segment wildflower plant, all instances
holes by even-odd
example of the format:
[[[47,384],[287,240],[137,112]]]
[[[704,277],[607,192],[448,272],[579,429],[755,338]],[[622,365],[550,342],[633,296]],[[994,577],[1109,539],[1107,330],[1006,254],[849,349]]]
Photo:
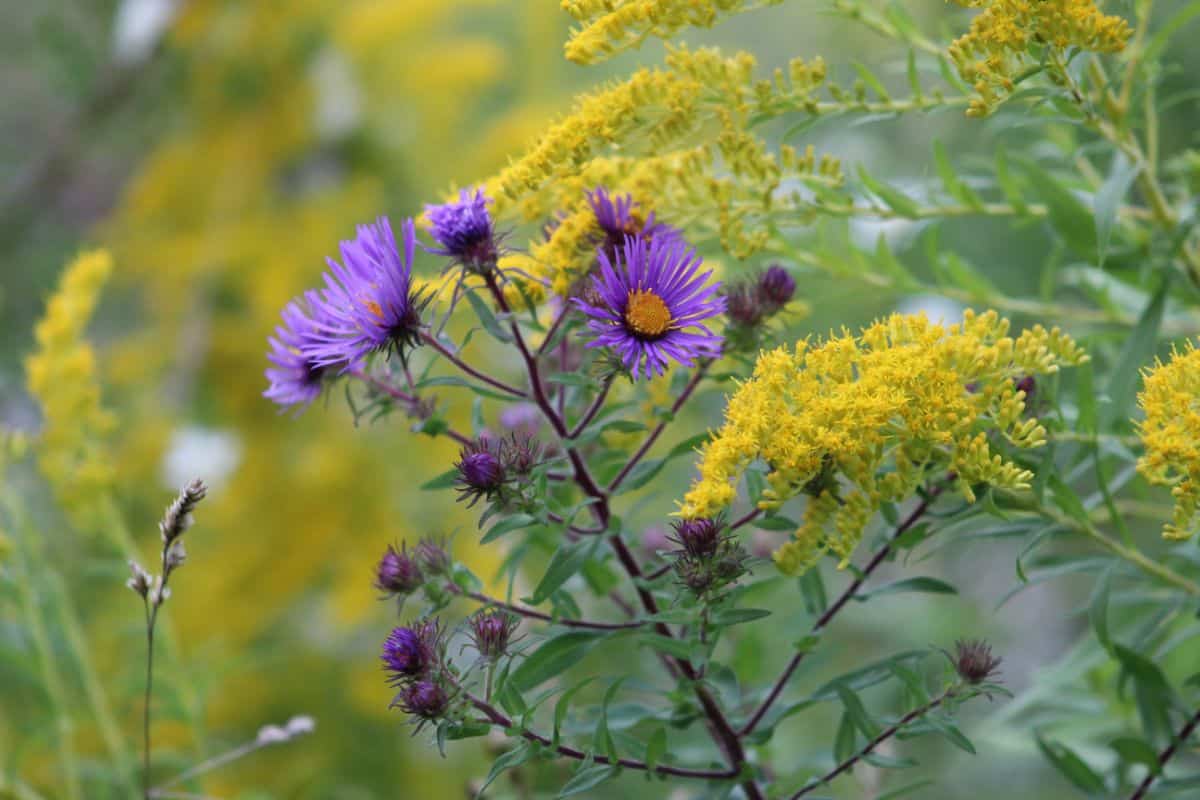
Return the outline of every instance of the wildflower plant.
[[[1191,133],[1164,128],[1196,95],[1169,59],[1198,6],[1091,0],[964,0],[923,18],[897,3],[831,0],[822,7],[883,47],[883,64],[829,63],[818,53],[733,52],[684,44],[679,37],[738,16],[785,14],[787,4],[770,0],[566,0],[568,61],[591,65],[661,39],[664,56],[587,90],[496,170],[463,155],[471,182],[439,196],[405,196],[408,218],[355,196],[362,222],[320,225],[328,260],[289,263],[308,283],[273,301],[257,409],[334,419],[339,399],[405,469],[384,517],[395,542],[370,553],[355,541],[356,502],[339,503],[338,548],[357,565],[355,597],[380,598],[371,621],[377,644],[350,648],[400,732],[443,753],[477,739],[492,760],[470,787],[474,796],[894,797],[965,791],[953,759],[1026,756],[1043,760],[1052,796],[1186,796],[1195,791],[1200,514],[1200,236],[1195,202],[1200,162]],[[87,253],[69,266],[38,330],[26,377],[45,419],[31,446],[42,474],[76,526],[117,519],[113,473],[98,447],[113,434],[94,352],[82,335],[112,264],[105,253]],[[91,796],[71,730],[70,672],[82,674],[119,793],[136,793],[136,758],[94,684],[78,636],[48,637],[32,578],[55,573],[0,493],[0,573],[20,607],[64,744],[52,764],[71,797]],[[148,643],[142,796],[170,796],[210,761],[156,784],[150,725],[155,630],[170,644],[167,580],[184,562],[183,530],[205,487],[191,484],[165,514],[157,577],[133,561],[128,585],[144,602]],[[1027,587],[1050,583],[1070,601],[1021,620],[1022,635],[989,642],[967,601],[993,592],[995,617]],[[1022,656],[1059,610],[1065,655],[1035,671]],[[894,124],[872,141],[912,168],[904,175],[838,140]],[[308,732],[310,719],[261,729],[250,749]],[[382,4],[337,34],[371,39]],[[374,478],[359,462],[337,462],[341,487]],[[25,438],[3,434],[0,467],[23,454]],[[333,445],[295,457],[319,477]],[[414,436],[394,446],[387,424],[398,410]],[[267,540],[261,563],[293,565]],[[309,523],[297,512],[288,517],[290,544]],[[1005,244],[979,247],[985,225]],[[107,546],[133,550],[120,527]],[[274,168],[295,159],[284,145]]]
[[[334,380],[375,404],[420,407],[432,386],[453,385],[475,395],[467,429],[452,412],[424,431],[454,439],[460,457],[429,475],[425,490],[453,490],[478,521],[453,537],[454,552],[496,547],[505,554],[499,575],[477,576],[432,539],[388,549],[378,562],[376,588],[425,605],[385,639],[382,662],[398,708],[439,745],[500,729],[509,739],[478,792],[512,770],[514,786],[555,779],[558,796],[590,793],[625,772],[697,786],[703,797],[798,798],[824,790],[865,763],[884,771],[912,765],[894,756],[898,741],[928,734],[975,753],[956,720],[967,702],[1004,699],[996,647],[966,631],[949,652],[935,646],[893,654],[811,685],[814,663],[850,602],[910,591],[949,600],[957,588],[938,577],[914,574],[872,589],[877,570],[914,571],[913,555],[986,538],[1018,538],[1017,587],[1073,571],[1093,576],[1091,654],[1121,671],[1091,675],[1092,686],[1133,684],[1139,713],[1109,761],[1092,763],[1040,728],[1031,741],[1068,782],[1087,792],[1145,793],[1197,725],[1196,700],[1159,663],[1173,636],[1195,635],[1193,558],[1171,550],[1150,554],[1129,534],[1118,496],[1137,469],[1175,494],[1167,538],[1190,537],[1199,503],[1194,349],[1146,372],[1137,441],[1118,432],[1129,426],[1138,367],[1153,355],[1170,304],[1193,302],[1200,273],[1190,211],[1154,167],[1148,2],[1130,20],[1088,2],[969,2],[975,15],[949,15],[960,35],[938,44],[895,4],[884,13],[854,0],[837,0],[833,10],[892,40],[906,55],[909,96],[900,99],[864,65],[851,88],[835,83],[823,59],[808,54],[763,77],[754,56],[668,42],[665,62],[586,93],[503,170],[403,224],[404,248],[376,234],[372,278],[325,289],[313,320],[344,319],[343,342],[365,342],[368,329],[401,347],[330,348],[301,336],[274,339],[275,363],[342,365]],[[1054,160],[998,157],[969,178],[932,142],[933,185],[905,191],[858,167],[852,180],[838,159],[763,134],[776,121],[802,131],[820,119],[889,117],[954,108],[976,126],[987,115],[1028,118],[1068,145]],[[972,215],[1046,227],[1053,241],[1051,259],[1110,265],[1143,304],[1128,310],[1109,298],[1059,303],[1048,285],[1038,300],[1006,296],[936,234],[939,222]],[[575,20],[566,56],[587,64],[641,44],[774,3],[565,2]],[[898,294],[934,293],[973,304],[942,320],[904,311],[800,338],[791,331],[808,306],[805,288],[824,276]],[[828,704],[838,710],[831,757],[796,765],[773,742],[788,718]],[[866,253],[853,241],[846,220],[910,221],[929,230],[923,271],[881,234]],[[756,626],[785,626],[794,646],[773,668],[738,657]],[[723,421],[712,430],[684,411],[712,389],[724,394]],[[1165,599],[1151,627],[1110,607],[1117,581],[1137,608]],[[415,309],[396,336],[386,307],[365,301],[396,281],[395,308]],[[571,668],[599,653],[621,653],[617,674],[602,676]],[[672,534],[644,544],[630,519],[647,516]],[[1158,276],[1149,295],[1128,274],[1135,258]],[[287,376],[271,369],[267,396],[288,405]],[[695,457],[689,487],[681,489],[666,467]],[[421,273],[436,275],[426,300],[411,300],[409,285]],[[884,708],[867,699],[876,686],[891,685],[902,700]],[[1039,708],[1050,699],[1036,687],[1011,707]],[[575,763],[570,777],[534,768],[552,760]],[[486,423],[492,414],[515,432],[497,435]],[[1098,368],[1110,369],[1106,394],[1096,393]],[[1119,359],[1104,328],[1122,329]],[[1179,307],[1173,317],[1194,326],[1195,314]],[[889,798],[912,793],[919,783],[892,788]]]

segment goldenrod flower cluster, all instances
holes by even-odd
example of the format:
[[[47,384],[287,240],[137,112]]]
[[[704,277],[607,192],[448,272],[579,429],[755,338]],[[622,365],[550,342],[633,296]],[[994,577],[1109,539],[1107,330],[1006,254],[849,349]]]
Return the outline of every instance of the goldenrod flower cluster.
[[[773,511],[798,494],[810,495],[802,526],[773,556],[781,571],[800,575],[829,551],[847,563],[871,518],[883,503],[900,501],[911,495],[931,474],[956,473],[956,487],[969,502],[976,500],[971,486],[984,483],[1013,489],[1026,487],[1032,475],[994,450],[992,437],[999,436],[1016,447],[1029,448],[1044,444],[1045,430],[1036,418],[1025,417],[1025,394],[1014,386],[1019,377],[1056,372],[1060,365],[1081,363],[1088,357],[1066,334],[1038,326],[1009,337],[1009,322],[992,310],[979,315],[967,310],[961,323],[947,327],[929,322],[924,315],[895,315],[868,326],[857,338],[846,331],[819,344],[804,340],[760,355],[753,374],[728,400],[724,424],[702,451],[700,474],[683,501],[680,513],[686,518],[713,517],[734,502],[737,483],[753,462],[762,461],[769,470],[759,508]]]
[[[44,422],[37,446],[39,466],[72,519],[82,521],[94,510],[111,485],[112,467],[101,451],[104,437],[114,426],[114,416],[102,407],[95,354],[84,334],[102,289],[112,270],[112,259],[106,251],[93,251],[80,254],[66,269],[42,319],[35,328],[36,350],[25,362],[29,390],[42,406]]]
[[[597,63],[629,48],[638,46],[649,36],[667,38],[686,26],[711,28],[723,17],[762,7],[779,4],[783,0],[562,0],[561,7],[582,25],[573,30],[564,48],[566,57],[571,61],[582,64]]]
[[[715,233],[728,253],[745,259],[766,245],[768,217],[800,205],[799,185],[839,186],[843,180],[839,161],[783,145],[775,153],[752,129],[756,121],[796,109],[817,111],[815,96],[826,75],[824,62],[795,60],[768,80],[755,79],[756,60],[747,52],[725,57],[719,50],[670,47],[664,68],[638,70],[630,77],[579,97],[573,112],[547,128],[529,150],[484,185],[500,215],[514,213],[525,221],[556,220],[549,238],[531,243],[527,273],[561,293],[591,266],[597,230],[584,194],[598,186],[630,195],[647,211],[653,210],[659,218],[679,227],[695,226]],[[788,182],[797,188],[783,191]]]
[[[979,96],[971,101],[967,114],[974,116],[985,116],[1014,89],[1014,79],[1024,70],[1039,62],[1029,49],[1035,45],[1063,51],[1068,48],[1107,53],[1122,51],[1132,31],[1128,22],[1119,16],[1102,14],[1094,0],[955,0],[964,6],[985,8],[973,20],[969,31],[950,45],[949,53],[963,79],[972,85]]]
[[[1171,522],[1163,527],[1164,538],[1179,540],[1189,538],[1195,533],[1197,512],[1200,508],[1200,353],[1190,343],[1184,352],[1174,351],[1166,364],[1159,362],[1143,376],[1144,388],[1137,401],[1146,418],[1138,425],[1145,452],[1138,464],[1138,471],[1152,483],[1171,486],[1175,504]]]

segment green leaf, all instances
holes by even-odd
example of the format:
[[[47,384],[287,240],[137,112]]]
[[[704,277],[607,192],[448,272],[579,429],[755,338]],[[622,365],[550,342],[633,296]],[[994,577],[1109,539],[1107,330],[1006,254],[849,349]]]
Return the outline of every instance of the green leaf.
[[[879,80],[866,66],[856,61],[853,65],[862,80],[873,89],[880,99],[885,101],[890,100],[890,96],[883,84]]]
[[[1017,213],[1024,215],[1029,211],[1024,199],[1021,190],[1014,177],[1009,170],[1006,154],[1002,147],[996,150],[995,170],[996,178],[1008,201]]]
[[[452,487],[456,484],[459,473],[458,469],[450,469],[434,478],[421,485],[418,489],[425,490],[438,490]]]
[[[587,559],[591,549],[588,543],[574,543],[565,540],[554,553],[546,570],[528,602],[534,606],[543,603],[564,583],[579,571]]]
[[[1039,748],[1043,754],[1059,772],[1078,788],[1088,794],[1102,793],[1105,788],[1104,780],[1098,775],[1077,755],[1063,744],[1044,739],[1040,732],[1035,732],[1035,737]]]
[[[715,626],[724,627],[746,623],[772,615],[771,611],[764,609],[738,609],[734,608],[718,612],[712,616],[711,623]]]
[[[1111,403],[1102,410],[1100,421],[1100,430],[1110,430],[1117,420],[1127,418],[1135,398],[1142,368],[1148,366],[1155,353],[1164,313],[1167,287],[1165,280],[1145,308],[1137,324],[1126,340],[1106,388]]]
[[[1077,521],[1086,524],[1090,524],[1089,516],[1082,502],[1076,493],[1057,475],[1052,475],[1049,480],[1049,484],[1055,504],[1063,511]]]
[[[900,216],[915,219],[919,217],[919,207],[913,200],[901,192],[873,178],[861,165],[858,170],[859,178],[867,189],[881,199],[886,205]]]
[[[847,713],[843,713],[835,737],[833,747],[833,755],[835,762],[841,763],[855,754],[857,741],[855,727]]]
[[[1121,205],[1140,169],[1137,165],[1131,161],[1118,149],[1114,156],[1110,173],[1103,184],[1094,196],[1093,205],[1098,251],[1098,266],[1103,266],[1114,223]]]
[[[927,576],[920,576],[904,579],[888,584],[869,592],[856,595],[854,599],[864,602],[874,597],[891,594],[914,592],[919,593],[946,594],[957,594],[957,588],[943,580]]]
[[[476,794],[477,798],[483,795],[484,790],[504,772],[519,766],[529,760],[536,753],[532,743],[522,740],[518,746],[502,754],[494,761],[485,781]]]
[[[1047,206],[1050,224],[1072,249],[1090,259],[1094,259],[1097,251],[1096,230],[1091,211],[1068,189],[1057,179],[1030,160],[1022,160],[1022,166],[1030,180],[1034,190]]]
[[[603,751],[611,761],[615,762],[618,758],[617,750],[611,734],[608,728],[608,709],[618,690],[627,676],[624,676],[613,681],[604,694],[594,739],[595,747]]]
[[[827,597],[823,579],[819,567],[815,567],[800,576],[797,580],[806,611],[811,615],[816,616],[823,613],[827,607]]]
[[[876,752],[872,752],[863,754],[862,760],[874,767],[884,769],[901,769],[910,768],[916,766],[918,762],[910,758],[889,756]]]
[[[564,672],[583,658],[587,651],[606,634],[590,631],[571,631],[559,635],[548,640],[529,656],[512,672],[508,682],[518,691],[527,691]]]
[[[601,764],[594,764],[584,767],[577,771],[572,778],[560,791],[557,797],[562,798],[579,794],[587,791],[616,776],[620,771],[619,767]]]
[[[935,139],[933,145],[935,165],[947,193],[967,206],[976,209],[982,208],[983,202],[975,192],[959,178],[950,162],[945,149],[941,142]]]
[[[950,721],[931,715],[925,717],[923,721],[937,733],[960,749],[972,755],[977,752],[970,740]]]
[[[862,734],[866,740],[871,741],[879,732],[879,727],[870,717],[857,693],[845,684],[838,684],[835,688],[846,712],[855,726]]]
[[[795,531],[799,526],[797,522],[785,516],[779,515],[761,517],[757,518],[751,523],[754,527],[765,530],[774,531]]]
[[[639,644],[644,645],[677,658],[686,659],[690,658],[692,654],[691,644],[686,641],[653,633],[648,633],[638,636],[637,640]]]
[[[1161,766],[1158,759],[1158,754],[1152,746],[1143,739],[1135,737],[1120,737],[1109,742],[1109,746],[1116,752],[1121,759],[1127,763],[1139,763],[1147,767],[1155,774],[1161,774]]]
[[[511,343],[513,339],[509,331],[504,329],[486,302],[473,290],[467,290],[465,294],[476,315],[487,332],[494,338],[505,343]]]
[[[878,796],[876,800],[897,800],[919,789],[934,785],[934,781],[926,779],[909,784],[887,792]]]
[[[645,761],[650,772],[659,763],[667,751],[667,736],[666,729],[660,725],[652,733],[647,743]]]
[[[1113,569],[1111,566],[1102,572],[1093,590],[1089,606],[1089,619],[1097,638],[1105,649],[1111,651],[1112,645],[1108,621],[1108,613],[1111,579]]]
[[[512,531],[528,527],[537,523],[537,519],[528,514],[519,513],[502,520],[491,528],[480,540],[480,544],[486,544]]]
[[[577,693],[595,679],[594,677],[587,677],[561,695],[555,706],[552,742],[553,746],[558,747],[561,729],[569,710],[569,703]]]

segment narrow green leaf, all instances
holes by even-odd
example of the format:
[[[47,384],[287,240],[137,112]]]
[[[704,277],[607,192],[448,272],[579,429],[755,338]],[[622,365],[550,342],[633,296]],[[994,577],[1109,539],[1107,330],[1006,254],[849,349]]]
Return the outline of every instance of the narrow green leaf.
[[[874,597],[891,594],[908,593],[957,594],[957,588],[943,580],[927,576],[919,576],[890,583],[869,592],[856,595],[855,599],[861,602],[865,602]]]
[[[557,797],[562,798],[580,794],[592,789],[617,775],[620,771],[618,767],[601,764],[594,764],[584,767],[577,771],[572,778],[560,791]]]
[[[926,779],[891,790],[877,797],[877,800],[897,800],[919,789],[934,785],[934,781]]]
[[[1080,790],[1090,794],[1102,793],[1105,788],[1104,780],[1098,775],[1076,754],[1069,748],[1062,744],[1044,739],[1040,732],[1035,732],[1035,738],[1039,748],[1043,754],[1058,771]]]
[[[1111,403],[1103,408],[1100,419],[1100,431],[1110,430],[1117,421],[1126,419],[1133,405],[1142,368],[1149,366],[1157,348],[1157,344],[1165,309],[1167,287],[1165,281],[1155,293],[1141,315],[1137,324],[1126,340],[1107,385],[1107,393]]]
[[[465,294],[473,310],[486,331],[494,338],[505,343],[509,343],[513,341],[511,334],[501,324],[485,301],[474,290],[467,290]]]
[[[877,180],[868,173],[865,168],[860,166],[858,172],[859,178],[867,189],[878,197],[890,208],[901,216],[914,219],[919,217],[919,208],[915,202],[901,192]]]
[[[594,680],[594,677],[587,677],[561,695],[555,706],[552,739],[553,746],[557,747],[560,740],[561,729],[569,710],[570,702],[578,692]]]
[[[590,548],[587,543],[575,543],[565,540],[554,553],[543,576],[528,601],[532,605],[542,604],[565,582],[579,571],[588,558]]]
[[[1102,572],[1094,587],[1089,605],[1089,619],[1099,641],[1106,650],[1112,651],[1112,643],[1108,621],[1108,611],[1112,570],[1111,566]]]
[[[1078,253],[1090,259],[1095,257],[1097,249],[1096,230],[1091,211],[1063,184],[1034,161],[1023,159],[1021,164],[1035,191],[1047,206],[1050,222],[1054,230]]]
[[[1159,763],[1157,751],[1148,743],[1144,740],[1136,737],[1120,737],[1109,742],[1109,746],[1116,752],[1121,759],[1127,763],[1138,763],[1147,767],[1155,774],[1161,774],[1161,767]]]
[[[1108,176],[1093,198],[1093,205],[1098,251],[1098,265],[1103,267],[1117,213],[1140,168],[1126,157],[1121,151],[1117,150]]]
[[[492,527],[480,540],[480,544],[486,544],[512,531],[528,527],[538,522],[533,516],[521,513],[513,515],[502,520]]]
[[[477,797],[483,796],[484,790],[504,772],[517,767],[529,760],[535,752],[532,743],[522,740],[518,746],[500,755],[494,762],[483,784],[476,793]]]
[[[518,691],[523,692],[533,688],[554,677],[558,676],[583,658],[586,653],[604,634],[590,631],[571,631],[559,635],[548,640],[522,662],[512,673],[508,682]]]
[[[711,623],[718,627],[726,627],[754,621],[771,615],[771,611],[764,609],[738,609],[734,608],[718,612],[712,616]]]
[[[660,725],[652,733],[647,743],[645,762],[650,771],[660,762],[667,751],[667,736],[666,729]]]
[[[419,488],[422,490],[438,490],[452,487],[456,485],[459,472],[457,469],[451,469],[424,483]]]
[[[846,712],[855,726],[863,735],[866,740],[872,740],[879,732],[879,727],[871,718],[867,712],[858,694],[845,684],[838,684],[835,688]]]

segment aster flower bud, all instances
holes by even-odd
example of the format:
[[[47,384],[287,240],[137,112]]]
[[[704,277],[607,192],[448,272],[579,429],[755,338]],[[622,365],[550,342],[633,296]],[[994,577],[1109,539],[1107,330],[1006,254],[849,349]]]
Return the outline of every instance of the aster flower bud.
[[[493,496],[500,490],[506,477],[499,446],[492,439],[479,439],[463,447],[457,464],[460,499],[470,499],[469,506],[473,506],[480,498]]]
[[[960,640],[955,643],[955,652],[952,660],[957,673],[962,680],[972,685],[977,685],[995,677],[1002,659],[993,655],[990,644],[983,640]]]
[[[687,555],[693,558],[703,560],[711,557],[717,552],[722,540],[720,533],[721,525],[718,521],[706,518],[680,520],[673,523],[674,533],[673,540],[680,544]]]
[[[449,697],[444,689],[435,682],[428,680],[420,680],[405,685],[394,700],[392,705],[397,705],[406,713],[424,720],[436,720],[445,714],[449,706]]]
[[[1024,392],[1027,403],[1033,396],[1036,390],[1036,379],[1031,375],[1026,375],[1015,382],[1014,388],[1018,391]]]
[[[764,317],[765,312],[757,285],[739,283],[727,287],[724,293],[726,300],[726,312],[729,319],[734,325],[746,328],[752,328],[758,325]]]
[[[795,280],[786,269],[778,265],[771,265],[760,277],[758,283],[758,293],[766,307],[767,313],[772,314],[783,308],[794,296],[796,289],[796,284]]]
[[[422,570],[429,575],[443,575],[449,572],[453,562],[446,550],[442,540],[436,540],[431,537],[423,537],[414,548],[414,555]]]
[[[533,436],[520,432],[514,432],[502,441],[500,447],[503,468],[506,474],[521,475],[528,475],[539,462],[542,454],[542,447]]]
[[[132,576],[126,581],[126,585],[136,593],[145,598],[153,585],[153,578],[139,563],[131,559],[128,562]]]
[[[494,270],[500,255],[500,247],[488,206],[490,201],[480,188],[472,193],[465,189],[460,192],[459,199],[442,205],[426,205],[426,214],[430,223],[430,234],[440,247],[429,251],[453,258],[467,270],[482,275],[488,275]]]
[[[385,641],[381,657],[385,670],[389,675],[389,683],[396,685],[426,675],[435,664],[438,653],[438,642],[440,631],[435,621],[427,621],[408,626],[399,626],[394,629]]]
[[[519,618],[502,610],[491,609],[478,612],[470,619],[470,634],[473,645],[482,657],[493,662],[506,654],[512,634],[519,625]]]
[[[394,545],[389,545],[377,565],[375,587],[389,595],[408,595],[420,588],[425,580],[417,559],[410,555],[404,545],[398,550]]]

